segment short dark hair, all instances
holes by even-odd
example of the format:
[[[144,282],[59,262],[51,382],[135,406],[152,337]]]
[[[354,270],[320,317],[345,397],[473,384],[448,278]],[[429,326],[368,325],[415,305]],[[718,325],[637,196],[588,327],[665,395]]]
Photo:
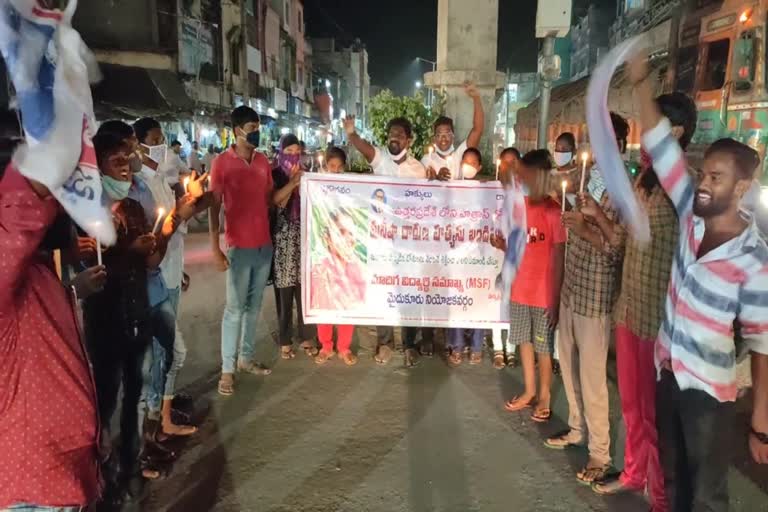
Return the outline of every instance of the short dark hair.
[[[440,116],[434,121],[433,126],[433,132],[436,132],[437,128],[441,126],[449,126],[452,132],[454,129],[454,120],[446,116]]]
[[[687,95],[681,92],[673,92],[675,93],[666,94],[659,96],[656,100],[658,106],[664,116],[668,118],[672,126],[681,126],[684,132],[679,141],[680,146],[685,150],[690,143],[695,132],[697,123],[697,110],[695,102]]]
[[[562,133],[557,137],[556,142],[563,140],[564,141],[570,144],[574,149],[575,151],[576,147],[576,140],[574,134],[570,132],[565,132],[563,133]]]
[[[614,130],[617,141],[621,141],[623,144],[622,149],[625,149],[627,144],[630,132],[630,128],[628,123],[625,118],[618,114],[614,112],[610,112],[610,116],[612,125]]]
[[[180,141],[176,140],[173,140],[170,145],[171,147],[176,146],[180,146],[182,145]]]
[[[282,152],[286,148],[293,145],[300,145],[300,142],[296,135],[288,133],[281,137],[280,142],[280,149]]]
[[[97,160],[97,166],[101,169],[107,158],[125,145],[125,138],[121,136],[121,134],[116,131],[104,130],[101,127],[94,136],[92,140]]]
[[[407,137],[410,138],[412,137],[412,124],[407,118],[403,117],[398,117],[390,120],[387,125],[386,129],[387,135],[390,131],[392,127],[401,127],[405,132]]]
[[[234,109],[231,114],[231,123],[233,128],[242,127],[246,124],[252,122],[260,123],[260,118],[257,112],[251,108],[244,105]]]
[[[548,150],[544,149],[531,150],[523,156],[522,161],[523,164],[528,167],[538,169],[544,171],[551,171],[555,166],[552,157]]]
[[[337,147],[329,147],[326,152],[326,161],[336,158],[341,160],[345,166],[347,162],[347,156],[345,152],[341,148]]]
[[[739,179],[753,179],[755,171],[760,164],[760,157],[757,151],[750,147],[742,143],[730,138],[724,138],[716,141],[706,149],[705,159],[715,154],[719,153],[728,155],[733,158],[736,168],[737,174]]]
[[[513,147],[508,147],[504,149],[503,149],[498,157],[503,158],[509,154],[511,154],[515,156],[518,160],[521,159],[521,154],[519,150],[517,148]]]
[[[477,148],[471,147],[466,150],[465,151],[462,156],[462,160],[466,155],[470,154],[474,154],[477,158],[478,160],[482,165],[482,154]]]
[[[149,117],[145,117],[140,119],[134,123],[133,128],[136,136],[140,142],[143,142],[146,138],[151,130],[161,128],[159,122],[154,119]]]
[[[97,133],[112,133],[124,139],[130,138],[135,134],[134,129],[128,124],[120,120],[108,120],[100,125]]]

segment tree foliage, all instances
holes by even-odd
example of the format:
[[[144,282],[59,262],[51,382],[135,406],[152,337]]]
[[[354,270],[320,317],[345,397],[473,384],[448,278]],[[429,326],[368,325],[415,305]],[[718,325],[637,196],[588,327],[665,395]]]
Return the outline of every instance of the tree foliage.
[[[389,89],[384,91],[372,98],[369,107],[369,118],[374,137],[374,143],[386,146],[387,140],[386,126],[390,120],[397,117],[405,117],[413,124],[414,140],[411,147],[411,151],[416,158],[420,159],[427,147],[431,142],[432,132],[432,123],[444,112],[445,98],[439,94],[435,92],[432,110],[425,105],[424,95],[420,92],[414,96],[395,96]]]

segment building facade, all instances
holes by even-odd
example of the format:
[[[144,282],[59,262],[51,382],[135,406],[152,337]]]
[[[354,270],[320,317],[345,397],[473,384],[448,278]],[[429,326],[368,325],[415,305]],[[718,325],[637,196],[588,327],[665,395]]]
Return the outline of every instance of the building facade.
[[[609,47],[609,29],[613,20],[614,14],[613,10],[590,5],[584,16],[580,17],[570,30],[571,48],[570,75],[571,80],[577,80],[591,74],[602,55],[606,53]]]

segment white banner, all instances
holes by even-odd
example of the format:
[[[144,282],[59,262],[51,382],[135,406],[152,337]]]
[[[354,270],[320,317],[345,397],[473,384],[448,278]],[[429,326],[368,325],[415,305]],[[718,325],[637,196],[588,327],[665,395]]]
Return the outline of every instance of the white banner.
[[[306,323],[481,328],[508,327],[508,312],[499,290],[504,254],[490,245],[490,236],[500,230],[504,192],[498,182],[457,181],[441,183],[369,176],[306,174],[301,185],[302,223],[302,301]]]

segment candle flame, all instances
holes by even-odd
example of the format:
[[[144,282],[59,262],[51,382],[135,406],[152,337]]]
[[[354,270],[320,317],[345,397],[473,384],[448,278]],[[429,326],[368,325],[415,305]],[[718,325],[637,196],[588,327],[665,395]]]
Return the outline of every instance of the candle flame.
[[[563,189],[566,189],[567,187],[567,183],[569,183],[565,180],[563,180],[561,185]]]
[[[582,155],[582,160],[586,162],[587,161],[589,156],[588,152],[583,152]]]
[[[165,214],[165,212],[164,208],[160,207],[162,208],[158,208],[158,216],[161,216]]]

